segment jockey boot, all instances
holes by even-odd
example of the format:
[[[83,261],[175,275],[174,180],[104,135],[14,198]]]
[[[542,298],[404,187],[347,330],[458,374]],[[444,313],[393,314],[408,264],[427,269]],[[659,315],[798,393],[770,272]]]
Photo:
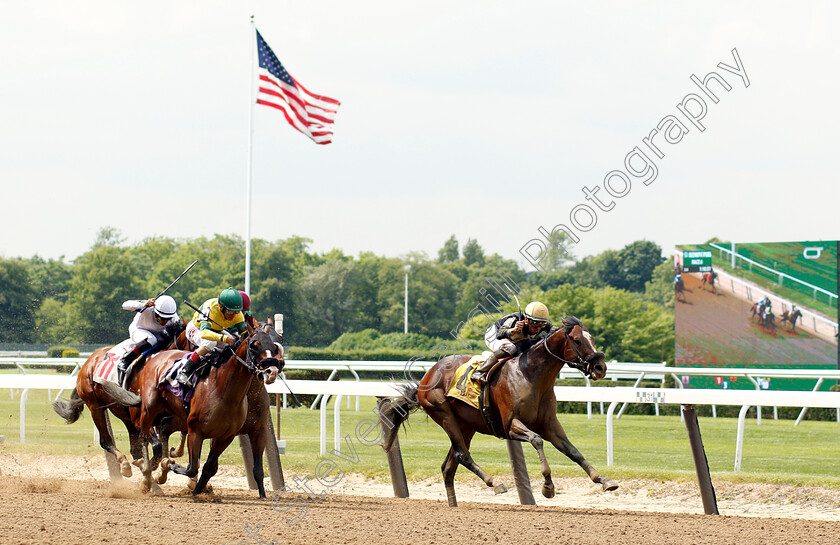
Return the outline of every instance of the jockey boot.
[[[125,389],[125,381],[128,377],[125,376],[130,363],[135,360],[144,352],[154,346],[145,339],[133,345],[132,345],[120,360],[117,367],[117,383]]]
[[[175,379],[178,382],[184,386],[190,388],[194,387],[193,373],[198,365],[200,360],[198,356],[194,351],[187,359],[183,367],[179,371]]]
[[[486,373],[489,372],[499,359],[508,355],[508,352],[502,348],[500,348],[493,352],[493,354],[484,362],[478,367],[471,377],[474,380],[483,385],[487,383]]]

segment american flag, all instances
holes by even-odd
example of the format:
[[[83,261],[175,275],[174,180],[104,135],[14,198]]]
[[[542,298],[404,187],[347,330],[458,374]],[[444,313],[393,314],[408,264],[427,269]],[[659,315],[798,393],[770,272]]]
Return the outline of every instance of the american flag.
[[[340,103],[336,99],[310,93],[288,73],[261,35],[257,30],[257,37],[259,64],[259,86],[256,103],[276,108],[283,112],[288,123],[318,144],[329,144],[332,140],[332,125]]]

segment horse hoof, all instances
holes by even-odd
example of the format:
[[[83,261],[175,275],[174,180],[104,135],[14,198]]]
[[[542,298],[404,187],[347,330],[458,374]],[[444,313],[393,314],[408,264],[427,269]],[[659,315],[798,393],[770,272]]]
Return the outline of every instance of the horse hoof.
[[[131,462],[131,463],[137,467],[142,469],[143,464],[143,460],[141,459],[136,459]]]
[[[604,491],[612,491],[617,490],[619,486],[618,483],[610,479],[603,482],[602,485]]]
[[[128,478],[132,476],[132,472],[130,464],[127,462],[123,462],[121,466],[120,472],[122,476]]]
[[[150,492],[152,496],[163,496],[164,494],[162,490],[157,484],[153,482],[151,486],[151,488]]]
[[[508,490],[506,486],[502,484],[501,484],[494,486],[494,494],[498,495],[501,494],[508,492]]]
[[[555,496],[555,489],[553,485],[552,486],[548,486],[544,485],[542,488],[542,493],[545,498],[551,498]]]

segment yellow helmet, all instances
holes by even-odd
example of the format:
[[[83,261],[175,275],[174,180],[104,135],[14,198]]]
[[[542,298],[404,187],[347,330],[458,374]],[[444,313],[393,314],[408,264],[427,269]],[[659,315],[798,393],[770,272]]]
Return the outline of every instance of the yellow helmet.
[[[549,312],[546,306],[542,303],[537,301],[533,301],[526,306],[524,313],[526,317],[533,321],[543,322],[549,320]]]

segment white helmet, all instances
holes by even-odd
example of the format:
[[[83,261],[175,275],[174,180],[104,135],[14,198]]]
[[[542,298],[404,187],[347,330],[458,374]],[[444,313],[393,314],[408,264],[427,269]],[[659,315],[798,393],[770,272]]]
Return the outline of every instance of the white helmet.
[[[175,301],[171,296],[163,295],[156,299],[154,304],[155,314],[163,318],[171,318],[177,315],[177,306]]]

